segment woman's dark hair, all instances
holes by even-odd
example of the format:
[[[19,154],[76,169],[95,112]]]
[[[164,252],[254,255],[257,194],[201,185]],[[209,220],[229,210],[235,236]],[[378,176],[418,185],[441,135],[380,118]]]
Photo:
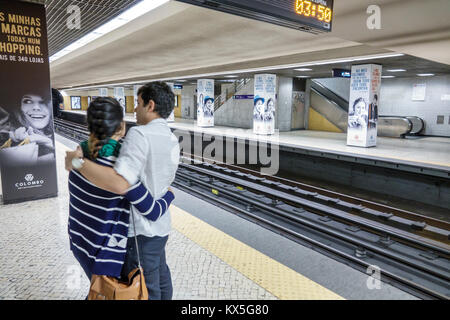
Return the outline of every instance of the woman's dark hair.
[[[100,150],[119,129],[124,118],[123,109],[117,100],[109,97],[98,97],[91,102],[87,111],[87,121],[88,129],[90,132],[90,136],[88,142],[90,153],[89,157],[92,159],[96,159]]]
[[[175,104],[175,96],[172,90],[166,83],[162,82],[151,82],[139,88],[137,94],[141,96],[145,106],[149,103],[150,100],[153,100],[155,104],[155,110],[162,118],[167,119],[173,111]]]

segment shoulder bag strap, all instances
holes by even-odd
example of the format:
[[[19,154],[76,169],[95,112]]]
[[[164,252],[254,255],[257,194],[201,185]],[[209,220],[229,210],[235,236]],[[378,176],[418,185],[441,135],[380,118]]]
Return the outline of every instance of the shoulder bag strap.
[[[130,205],[130,213],[132,217],[133,222],[134,234],[135,241],[137,253],[138,261],[139,268],[141,269],[141,265],[139,249],[138,244],[136,231],[135,222],[133,211],[132,207]]]

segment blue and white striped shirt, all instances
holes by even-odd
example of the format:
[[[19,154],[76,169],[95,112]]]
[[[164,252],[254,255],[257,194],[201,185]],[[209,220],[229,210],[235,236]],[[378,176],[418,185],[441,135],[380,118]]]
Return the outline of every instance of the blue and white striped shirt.
[[[144,217],[154,222],[166,212],[174,198],[173,193],[168,191],[161,199],[155,201],[150,193],[141,182],[131,187],[125,195],[118,195],[99,188],[90,182],[77,171],[72,170],[69,175],[69,185],[70,201],[68,230],[70,241],[70,247],[74,255],[85,270],[89,270],[93,274],[119,277],[125,259],[127,238],[130,216],[130,205],[134,206]],[[116,161],[116,156],[99,157],[94,161],[101,165],[112,167]]]

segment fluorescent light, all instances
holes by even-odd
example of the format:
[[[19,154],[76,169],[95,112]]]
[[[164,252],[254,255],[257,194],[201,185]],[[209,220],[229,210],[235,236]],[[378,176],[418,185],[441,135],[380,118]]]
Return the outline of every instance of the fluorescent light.
[[[391,75],[389,76],[384,76],[380,77],[385,79],[388,78],[394,78],[396,77]]]
[[[310,78],[310,76],[297,76],[297,78]]]
[[[359,61],[368,60],[381,59],[395,57],[403,56],[405,54],[381,54],[383,55],[366,56],[364,57],[352,58],[352,61]]]
[[[301,72],[308,71],[313,71],[313,69],[307,68],[301,68],[297,69],[293,69],[297,71],[303,71]]]
[[[76,50],[83,46],[108,33],[155,9],[160,6],[170,1],[168,0],[143,0],[131,8],[127,10],[120,15],[104,24],[90,33],[81,38],[74,42],[55,54],[50,57],[50,63],[66,55],[71,52]]]
[[[389,69],[386,71],[391,72],[404,72],[407,70],[403,69]]]
[[[186,82],[188,80],[174,80],[177,82]]]
[[[228,78],[238,78],[238,76],[232,75],[226,75],[223,77]]]
[[[429,73],[425,73],[423,74],[417,74],[417,76],[424,77],[434,76],[436,74]]]
[[[314,65],[324,65],[328,64],[343,63],[355,61],[352,59],[343,59],[341,60],[332,60],[320,62],[315,63]]]

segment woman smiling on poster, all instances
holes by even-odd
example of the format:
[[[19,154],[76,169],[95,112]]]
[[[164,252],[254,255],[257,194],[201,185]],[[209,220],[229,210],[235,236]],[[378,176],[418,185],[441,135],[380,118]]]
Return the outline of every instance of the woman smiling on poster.
[[[9,139],[6,141],[1,141],[1,147],[5,150],[12,148],[17,147],[8,157],[9,162],[22,159],[34,160],[38,163],[46,163],[55,159],[53,137],[51,101],[45,99],[40,95],[30,90],[17,94],[18,105],[10,112],[8,124],[3,126],[0,130],[4,133],[9,129]],[[34,143],[38,147],[30,154],[30,147],[26,145]]]

